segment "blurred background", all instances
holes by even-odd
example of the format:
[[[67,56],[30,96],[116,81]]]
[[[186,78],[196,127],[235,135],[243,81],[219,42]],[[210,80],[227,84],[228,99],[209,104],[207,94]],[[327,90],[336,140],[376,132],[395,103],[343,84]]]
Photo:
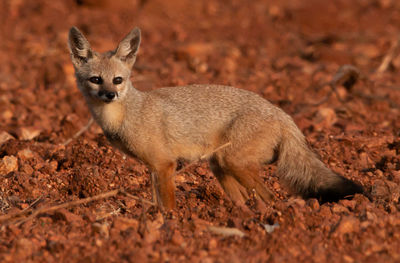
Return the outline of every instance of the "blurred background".
[[[330,89],[324,85],[342,64],[352,64],[368,75],[374,73],[386,55],[398,40],[400,21],[400,3],[392,0],[321,1],[317,0],[284,0],[280,1],[264,0],[200,1],[178,0],[171,1],[153,0],[82,0],[46,1],[3,0],[1,4],[0,27],[0,87],[2,103],[0,107],[0,123],[11,128],[21,125],[38,127],[50,133],[60,127],[60,118],[73,114],[83,118],[82,112],[87,113],[74,82],[73,70],[67,49],[67,36],[69,28],[74,25],[82,30],[95,50],[102,51],[114,49],[119,41],[136,25],[142,29],[142,43],[133,75],[135,87],[144,90],[167,86],[195,83],[212,83],[232,85],[255,91],[286,108],[292,114],[301,113],[292,106],[297,103],[310,103],[318,101]],[[396,72],[400,66],[400,57],[394,56],[387,69],[390,73]],[[380,84],[390,86],[397,78],[397,74],[385,74]],[[363,93],[382,92],[381,97],[391,90],[378,91],[365,90]]]

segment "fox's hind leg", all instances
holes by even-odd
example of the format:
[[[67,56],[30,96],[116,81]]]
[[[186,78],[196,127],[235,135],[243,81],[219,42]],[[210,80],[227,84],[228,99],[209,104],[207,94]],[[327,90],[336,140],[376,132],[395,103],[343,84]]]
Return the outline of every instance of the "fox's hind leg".
[[[257,197],[259,198],[267,204],[270,201],[274,199],[274,194],[268,189],[266,187],[259,176],[260,169],[261,169],[260,165],[253,163],[249,163],[245,166],[241,166],[235,163],[227,163],[228,169],[236,180],[247,189],[248,192],[251,193],[255,191]]]
[[[246,188],[241,185],[233,176],[225,171],[220,165],[216,157],[214,155],[210,160],[210,166],[213,173],[215,175],[225,192],[231,200],[236,205],[240,206],[244,206],[245,202],[249,197],[247,193]]]
[[[216,153],[217,160],[225,173],[231,175],[238,182],[247,189],[248,194],[255,192],[257,198],[261,199],[265,204],[274,199],[274,195],[264,184],[259,175],[262,164],[272,162],[276,157],[276,149],[280,135],[279,123],[275,120],[269,120],[261,119],[254,114],[249,116],[241,116],[235,119],[231,124],[224,135],[226,141],[232,142],[232,145]],[[255,123],[257,125],[250,125]]]

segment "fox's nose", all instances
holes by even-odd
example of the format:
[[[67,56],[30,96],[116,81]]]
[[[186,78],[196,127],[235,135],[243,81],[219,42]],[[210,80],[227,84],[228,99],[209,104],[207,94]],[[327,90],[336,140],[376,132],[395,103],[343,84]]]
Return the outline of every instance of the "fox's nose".
[[[109,100],[111,100],[115,98],[116,94],[115,92],[108,92],[107,91],[106,96]]]
[[[101,90],[98,92],[98,96],[101,97],[105,96],[108,100],[113,100],[116,96],[117,95],[116,92],[112,91],[107,91]]]

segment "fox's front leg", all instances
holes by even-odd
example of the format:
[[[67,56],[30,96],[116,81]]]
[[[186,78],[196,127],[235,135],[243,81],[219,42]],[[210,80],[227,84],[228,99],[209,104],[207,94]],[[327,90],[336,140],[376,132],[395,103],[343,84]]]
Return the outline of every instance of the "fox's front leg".
[[[153,195],[153,201],[157,203],[157,205],[161,206],[169,210],[173,209],[175,206],[175,190],[174,175],[176,168],[176,162],[160,162],[153,166],[151,177],[152,181]]]

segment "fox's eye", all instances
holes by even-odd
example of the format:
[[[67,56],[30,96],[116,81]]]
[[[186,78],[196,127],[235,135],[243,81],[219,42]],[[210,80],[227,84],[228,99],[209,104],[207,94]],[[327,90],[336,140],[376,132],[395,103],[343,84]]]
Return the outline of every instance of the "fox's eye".
[[[123,78],[121,77],[115,77],[113,80],[113,84],[117,84],[115,85],[120,84],[123,82]]]
[[[90,78],[89,77],[89,81],[95,84],[101,84],[102,82],[102,78],[97,76],[94,76]]]

